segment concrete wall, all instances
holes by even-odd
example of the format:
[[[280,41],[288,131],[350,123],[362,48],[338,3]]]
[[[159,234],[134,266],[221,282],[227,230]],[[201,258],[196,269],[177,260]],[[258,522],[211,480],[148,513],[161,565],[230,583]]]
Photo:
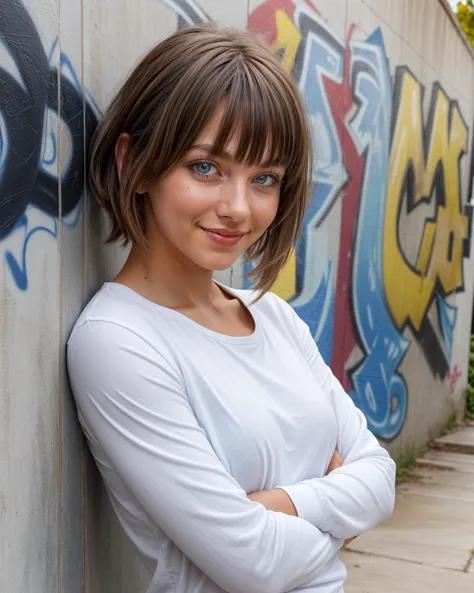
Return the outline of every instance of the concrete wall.
[[[474,58],[443,1],[433,0],[267,0],[263,2],[230,0],[81,0],[2,0],[0,6],[0,570],[2,589],[11,593],[138,593],[146,588],[147,576],[114,519],[78,429],[63,367],[65,339],[82,306],[98,287],[118,269],[124,255],[116,248],[103,248],[104,222],[93,203],[84,197],[84,159],[89,133],[122,77],[150,46],[182,25],[209,20],[263,32],[298,79],[312,117],[317,166],[315,200],[307,218],[302,242],[275,287],[309,324],[322,353],[369,420],[372,430],[394,451],[425,442],[442,428],[466,385],[473,282],[471,251],[472,132],[474,121]],[[237,287],[244,283],[238,266],[223,277]]]

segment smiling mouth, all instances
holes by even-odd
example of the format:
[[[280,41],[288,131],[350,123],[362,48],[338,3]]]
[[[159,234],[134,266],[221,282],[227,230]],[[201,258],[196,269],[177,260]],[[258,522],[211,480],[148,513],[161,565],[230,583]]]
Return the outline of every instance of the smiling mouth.
[[[200,227],[213,241],[219,245],[226,246],[235,246],[240,241],[243,236],[247,234],[246,232],[238,232],[232,231],[225,229],[209,229],[204,227]]]

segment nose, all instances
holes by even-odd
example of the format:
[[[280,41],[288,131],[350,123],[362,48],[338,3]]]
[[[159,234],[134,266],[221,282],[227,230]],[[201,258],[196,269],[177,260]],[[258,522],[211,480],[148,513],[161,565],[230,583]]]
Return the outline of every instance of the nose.
[[[218,216],[239,223],[247,220],[250,215],[249,190],[247,180],[239,179],[228,179],[226,183],[222,186],[220,199],[217,208],[217,212]]]

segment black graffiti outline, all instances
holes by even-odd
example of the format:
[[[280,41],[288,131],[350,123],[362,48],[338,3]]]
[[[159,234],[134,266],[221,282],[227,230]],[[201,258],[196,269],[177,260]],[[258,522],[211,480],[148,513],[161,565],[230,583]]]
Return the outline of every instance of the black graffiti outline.
[[[97,118],[93,109],[71,81],[55,68],[51,68],[40,37],[32,18],[19,0],[0,0],[0,41],[3,41],[21,77],[23,86],[8,72],[0,66],[0,110],[5,135],[0,176],[0,240],[6,237],[13,229],[30,203],[56,218],[59,213],[59,181],[62,187],[61,198],[62,215],[67,215],[76,207],[84,191],[83,177],[84,161],[92,134],[97,123]],[[62,171],[61,181],[40,169],[45,117],[48,109],[58,114],[60,101],[60,119],[69,129],[73,142],[69,165],[67,171]]]

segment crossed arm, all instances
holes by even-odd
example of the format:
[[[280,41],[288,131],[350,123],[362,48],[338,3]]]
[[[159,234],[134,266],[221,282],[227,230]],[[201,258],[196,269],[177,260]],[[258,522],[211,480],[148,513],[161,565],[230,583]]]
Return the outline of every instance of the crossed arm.
[[[221,588],[230,593],[282,593],[296,589],[323,575],[343,544],[343,540],[323,531],[300,517],[272,511],[248,498],[247,494],[221,463],[194,414],[178,372],[149,344],[138,335],[116,324],[94,321],[79,327],[70,341],[68,349],[69,374],[82,425],[94,451],[112,467],[119,483],[125,483],[141,508],[195,566]]]
[[[273,510],[255,502],[223,467],[198,423],[175,368],[142,338],[126,328],[107,322],[94,321],[83,325],[75,332],[68,349],[69,374],[82,425],[95,450],[114,468],[119,480],[127,485],[140,506],[178,548],[216,584],[230,593],[282,593],[299,587],[322,575],[347,539],[363,532],[389,515],[393,505],[393,462],[364,427],[362,417],[345,393],[335,395],[332,383],[322,387],[333,398],[340,437],[336,447],[346,462],[323,478],[283,487],[288,496]],[[320,360],[307,361],[316,365],[315,371],[321,379]]]
[[[296,508],[292,500],[283,488],[273,488],[275,489],[252,493],[248,496],[249,500],[256,502],[264,506],[268,511],[277,512],[293,516],[298,516]],[[343,460],[336,450],[327,469],[326,476],[334,470],[343,465]],[[344,540],[344,547],[354,540],[358,536],[354,536]]]
[[[395,499],[395,464],[385,449],[381,447],[374,436],[368,429],[365,417],[355,406],[329,368],[324,362],[306,325],[298,318],[295,322],[299,333],[298,340],[306,359],[325,394],[329,398],[336,417],[338,434],[336,450],[324,477],[309,479],[294,485],[283,485],[276,489],[251,494],[250,499],[264,505],[266,509],[304,518],[322,531],[344,540],[346,545],[356,537],[386,520],[393,511]]]

